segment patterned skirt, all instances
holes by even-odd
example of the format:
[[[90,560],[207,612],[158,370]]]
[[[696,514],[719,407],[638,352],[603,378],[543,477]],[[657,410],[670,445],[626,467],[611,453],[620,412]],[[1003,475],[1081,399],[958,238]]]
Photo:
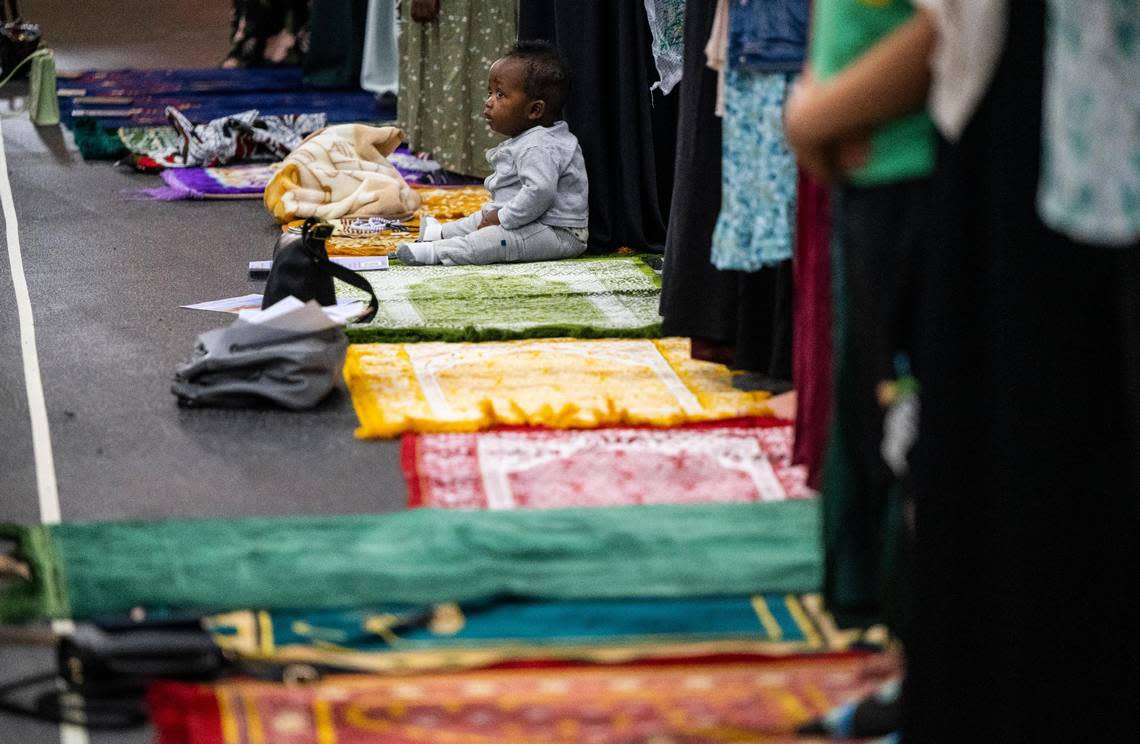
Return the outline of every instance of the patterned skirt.
[[[410,3],[403,3],[400,21],[400,69],[398,119],[413,149],[428,152],[447,170],[473,176],[487,176],[491,172],[484,153],[503,139],[489,129],[482,116],[490,66],[512,48],[516,39],[518,25],[516,0],[450,0],[443,4],[438,19],[428,24],[415,23],[410,16]]]

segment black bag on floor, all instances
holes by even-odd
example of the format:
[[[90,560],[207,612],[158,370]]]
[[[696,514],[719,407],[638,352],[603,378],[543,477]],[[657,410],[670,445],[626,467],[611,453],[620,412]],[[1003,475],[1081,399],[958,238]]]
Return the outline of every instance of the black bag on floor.
[[[339,279],[367,293],[370,298],[367,312],[356,321],[366,322],[374,317],[378,309],[378,301],[370,283],[360,274],[329,259],[325,244],[333,229],[332,225],[310,217],[297,233],[293,228],[282,234],[275,245],[272,265],[264,293],[262,306],[263,310],[290,295],[302,301],[313,300],[324,306],[336,304],[334,278]]]
[[[16,0],[0,0],[0,75],[6,75],[15,70],[19,64],[38,48],[42,40],[42,31],[37,24],[27,22],[22,19]],[[24,68],[16,73],[16,77],[26,77],[28,68]]]
[[[0,713],[56,723],[68,723],[98,730],[129,729],[144,725],[148,718],[145,696],[149,684],[158,679],[207,682],[220,678],[230,665],[212,638],[196,619],[142,627],[103,627],[92,624],[78,624],[72,635],[57,637],[49,631],[20,629],[16,645],[55,647],[56,670],[0,684]],[[0,632],[0,644],[13,641]]]
[[[199,617],[175,617],[138,623],[124,619],[78,624],[70,635],[58,636],[48,629],[0,628],[0,650],[7,646],[55,648],[56,665],[54,670],[0,683],[0,733],[6,730],[5,714],[40,721],[71,724],[95,730],[124,730],[144,726],[149,717],[145,696],[150,685],[159,679],[201,683],[238,676],[282,683],[313,681],[330,674],[356,672],[352,668],[274,660],[244,660],[225,653],[204,628]]]

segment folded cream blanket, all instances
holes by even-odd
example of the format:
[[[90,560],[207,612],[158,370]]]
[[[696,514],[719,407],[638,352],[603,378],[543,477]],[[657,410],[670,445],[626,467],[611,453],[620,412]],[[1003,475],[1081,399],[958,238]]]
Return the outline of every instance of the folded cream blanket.
[[[327,220],[348,216],[376,216],[393,219],[410,217],[420,206],[420,195],[410,188],[386,156],[395,150],[404,134],[396,127],[372,127],[356,124],[343,124],[324,128],[307,137],[300,146],[285,158],[280,169],[265,189],[264,200],[266,206],[281,223],[312,216]]]

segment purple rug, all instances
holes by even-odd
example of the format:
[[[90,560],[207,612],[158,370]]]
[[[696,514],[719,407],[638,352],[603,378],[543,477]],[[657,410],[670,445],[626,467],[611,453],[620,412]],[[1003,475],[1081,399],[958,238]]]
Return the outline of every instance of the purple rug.
[[[173,201],[187,199],[260,199],[266,186],[276,170],[276,164],[249,164],[201,168],[169,168],[161,172],[161,176],[166,185],[160,188],[145,189],[141,192],[149,198],[162,201]]]
[[[406,144],[402,144],[387,158],[401,174],[407,183],[412,184],[439,186],[476,184],[484,183],[482,178],[470,177],[443,170],[439,163],[431,159],[420,159],[415,156]]]
[[[144,197],[158,201],[233,199],[260,199],[267,185],[275,173],[276,163],[260,163],[213,167],[168,168],[160,173],[166,186],[140,190]],[[481,181],[446,172],[434,160],[418,160],[403,144],[389,159],[409,184],[434,185],[454,185]]]

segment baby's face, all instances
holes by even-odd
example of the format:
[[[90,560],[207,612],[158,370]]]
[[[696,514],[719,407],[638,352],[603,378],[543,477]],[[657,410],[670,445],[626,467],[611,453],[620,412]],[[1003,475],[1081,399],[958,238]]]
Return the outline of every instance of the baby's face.
[[[541,107],[536,111],[536,104],[542,103],[528,97],[524,89],[526,73],[526,64],[520,60],[512,58],[503,58],[494,63],[489,72],[488,95],[484,107],[483,115],[491,130],[512,138],[533,126],[541,117]]]

